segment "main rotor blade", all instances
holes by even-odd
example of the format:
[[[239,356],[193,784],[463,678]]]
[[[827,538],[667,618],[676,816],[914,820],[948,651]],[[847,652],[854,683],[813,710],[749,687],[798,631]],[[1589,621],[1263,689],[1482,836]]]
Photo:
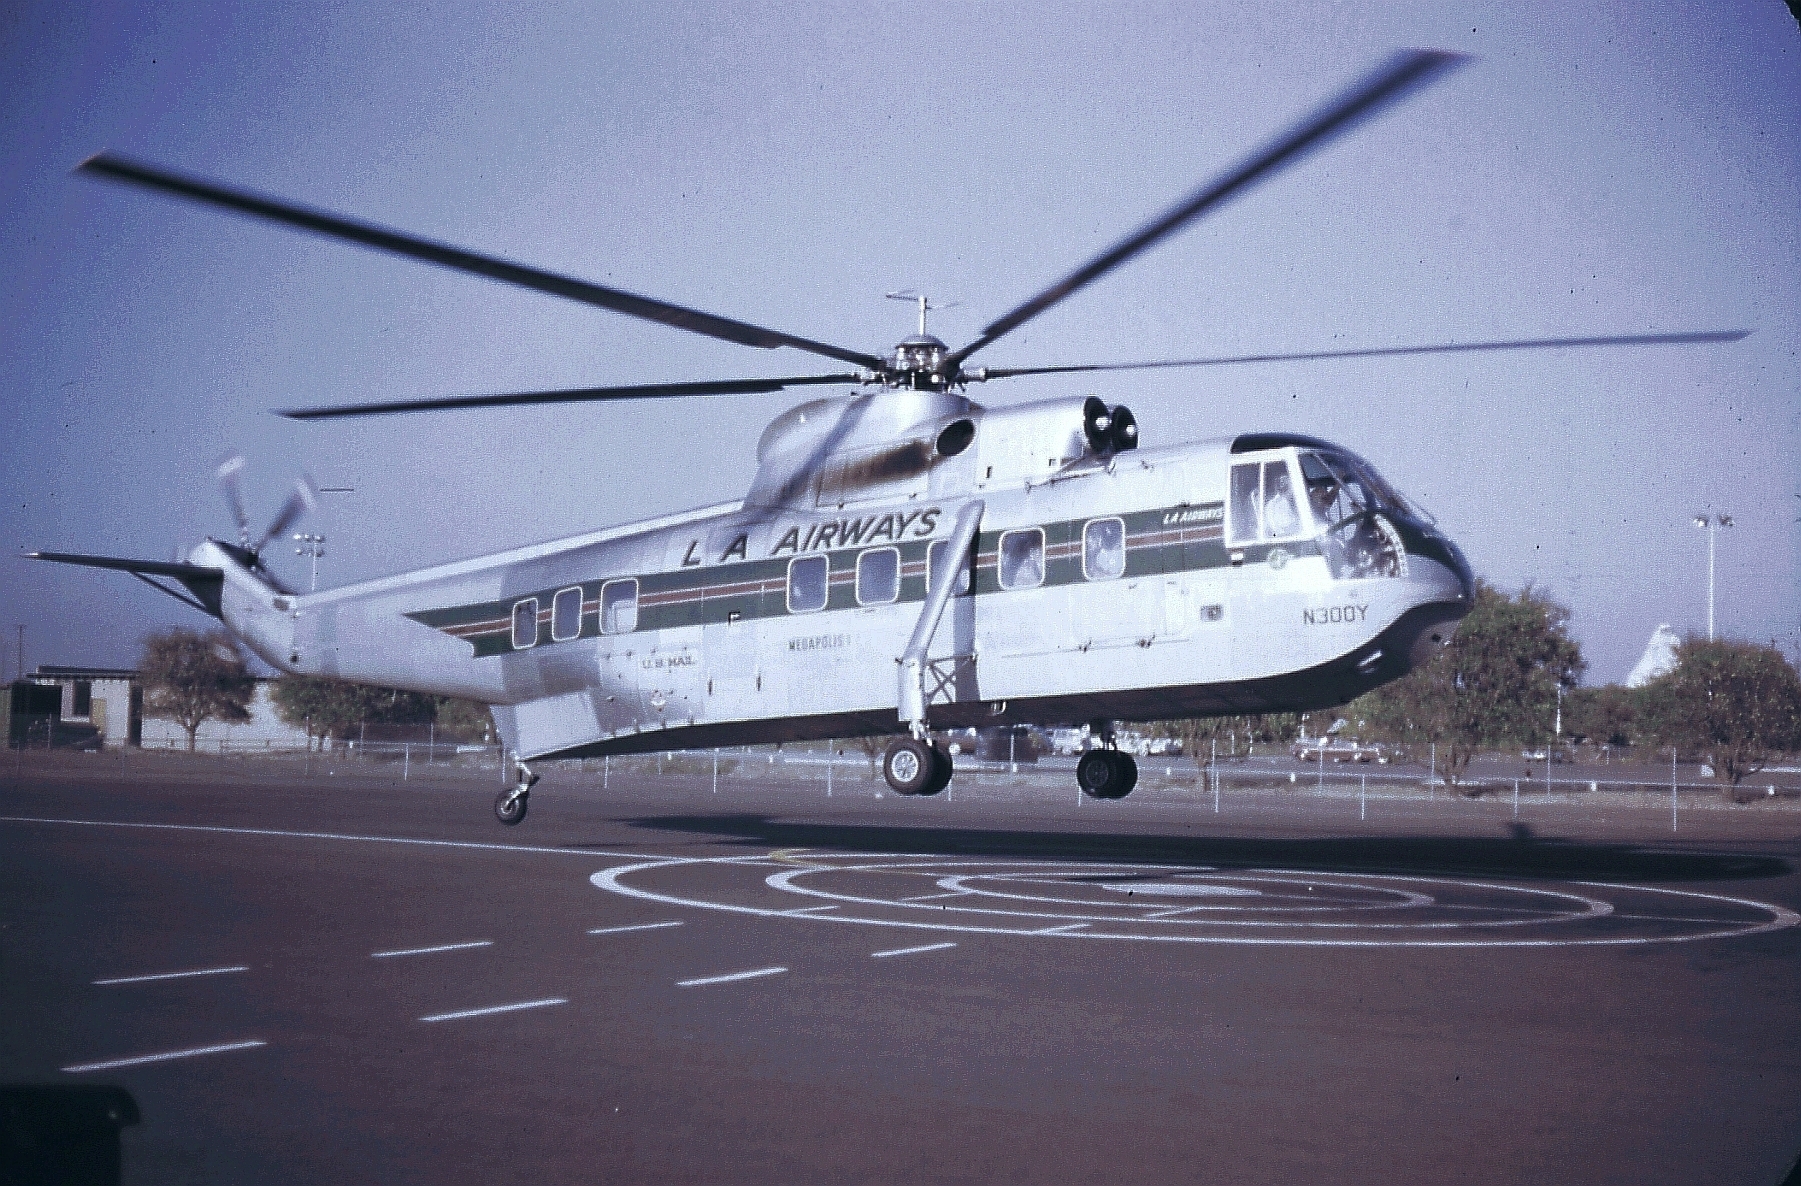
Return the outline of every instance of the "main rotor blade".
[[[109,153],[101,153],[81,163],[78,170],[269,220],[433,264],[478,275],[723,340],[768,349],[786,346],[870,368],[880,367],[881,361],[873,356],[511,262],[186,175]]]
[[[968,382],[1033,375],[1147,369],[1220,366],[1280,362],[1538,349],[1722,343],[1739,341],[1750,334],[1748,330],[1702,331],[1660,334],[1571,337],[1289,353],[1213,357],[1195,359],[1019,368],[981,368],[961,375]]]
[[[764,379],[719,380],[503,394],[450,397],[281,411],[277,414],[297,421],[399,413],[543,404],[731,394],[753,394],[774,392],[795,386],[862,382],[866,376],[856,373]]]
[[[1286,134],[1222,177],[1201,188],[1154,221],[985,328],[980,338],[949,356],[948,363],[953,366],[1171,234],[1220,203],[1344,131],[1430,77],[1466,60],[1466,55],[1438,51],[1410,50],[1402,53]]]

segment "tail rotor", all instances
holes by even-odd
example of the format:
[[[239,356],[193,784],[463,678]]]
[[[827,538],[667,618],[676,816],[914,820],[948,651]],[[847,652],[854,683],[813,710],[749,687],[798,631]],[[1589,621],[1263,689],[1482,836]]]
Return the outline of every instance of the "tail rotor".
[[[268,543],[283,533],[303,516],[317,507],[317,488],[310,476],[302,476],[260,537],[252,541],[249,517],[242,497],[242,476],[247,462],[242,454],[233,453],[218,465],[217,478],[223,495],[233,515],[238,531],[238,545],[254,564]]]

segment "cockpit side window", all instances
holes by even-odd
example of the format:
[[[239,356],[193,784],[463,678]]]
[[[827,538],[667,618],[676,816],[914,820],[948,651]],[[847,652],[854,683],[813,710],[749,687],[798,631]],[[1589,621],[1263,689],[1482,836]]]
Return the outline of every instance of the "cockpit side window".
[[[1332,528],[1357,515],[1374,508],[1375,503],[1359,472],[1342,458],[1303,452],[1300,456],[1300,464],[1311,510],[1316,521],[1321,527]]]
[[[1285,459],[1274,459],[1269,461],[1240,463],[1232,466],[1230,480],[1231,543],[1236,545],[1296,537],[1304,532],[1305,524],[1298,507],[1291,473]]]
[[[1230,481],[1231,543],[1236,544],[1255,543],[1262,535],[1260,476],[1262,468],[1258,462],[1232,465]]]

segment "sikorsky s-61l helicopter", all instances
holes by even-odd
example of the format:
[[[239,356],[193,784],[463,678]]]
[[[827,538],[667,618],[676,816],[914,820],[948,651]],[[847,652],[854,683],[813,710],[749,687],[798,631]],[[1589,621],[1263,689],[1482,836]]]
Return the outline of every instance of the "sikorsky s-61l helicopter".
[[[1569,338],[1114,364],[972,369],[971,357],[1073,293],[1462,60],[1446,52],[1404,51],[1226,174],[954,349],[926,332],[927,299],[918,296],[919,330],[884,358],[500,260],[102,153],[80,170],[751,347],[798,349],[855,367],[838,373],[462,397],[284,411],[300,420],[529,404],[764,393],[813,385],[857,388],[787,410],[761,436],[754,484],[741,500],[316,593],[291,591],[262,564],[261,549],[307,507],[304,484],[260,541],[251,541],[230,462],[224,474],[240,526],[237,543],[208,539],[174,564],[44,552],[39,558],[129,571],[217,618],[275,668],[488,702],[518,776],[495,802],[502,823],[523,819],[539,759],[891,733],[883,774],[897,793],[932,795],[949,783],[952,761],[930,730],[982,724],[1094,722],[1106,743],[1080,760],[1077,781],[1094,798],[1123,797],[1137,780],[1133,759],[1111,744],[1113,721],[1331,707],[1403,674],[1449,640],[1473,595],[1470,565],[1430,518],[1348,448],[1282,431],[1142,449],[1133,413],[1090,396],[986,410],[963,394],[973,383],[1043,374],[1418,353],[1735,341],[1739,331]]]

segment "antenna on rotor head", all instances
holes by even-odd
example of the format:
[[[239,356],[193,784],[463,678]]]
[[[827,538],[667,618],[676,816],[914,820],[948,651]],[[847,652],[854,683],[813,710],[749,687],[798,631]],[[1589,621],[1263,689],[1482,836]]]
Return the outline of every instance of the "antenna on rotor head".
[[[958,301],[936,304],[931,303],[928,296],[910,289],[905,289],[885,294],[885,298],[916,303],[918,311],[918,334],[922,337],[927,335],[927,314],[930,310],[956,307],[963,302]]]

